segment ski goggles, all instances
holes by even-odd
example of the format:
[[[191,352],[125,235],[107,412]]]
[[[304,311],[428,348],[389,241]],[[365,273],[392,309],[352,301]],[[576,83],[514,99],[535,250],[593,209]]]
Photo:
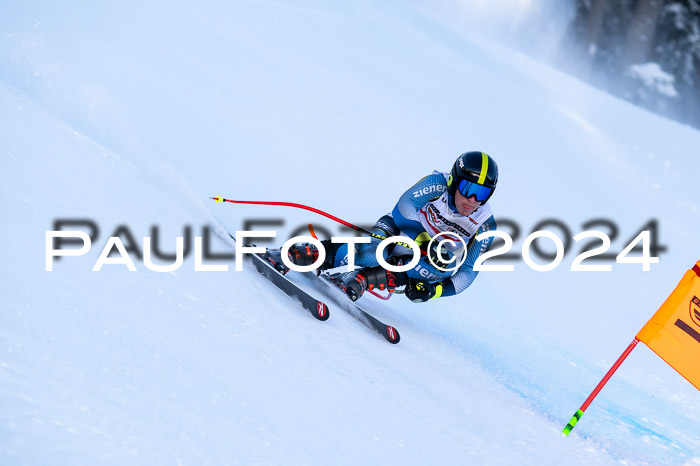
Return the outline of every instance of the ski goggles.
[[[458,191],[466,198],[473,196],[475,196],[476,200],[480,202],[485,202],[493,194],[494,188],[487,187],[474,182],[463,179],[459,182],[458,187]]]

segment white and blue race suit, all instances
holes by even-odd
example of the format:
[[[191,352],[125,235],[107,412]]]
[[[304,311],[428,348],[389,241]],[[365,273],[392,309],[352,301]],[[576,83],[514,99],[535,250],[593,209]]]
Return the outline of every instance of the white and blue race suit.
[[[417,265],[407,272],[408,277],[433,283],[442,282],[442,296],[452,296],[465,290],[471,285],[478,274],[473,268],[478,257],[490,248],[493,236],[476,242],[475,237],[486,231],[495,230],[497,226],[488,202],[480,206],[470,216],[464,216],[458,213],[448,192],[448,174],[436,171],[417,183],[403,194],[392,211],[378,220],[371,231],[387,237],[401,235],[417,240],[435,236],[443,232],[459,235],[463,242],[456,241],[455,237],[450,235],[455,241],[455,245],[444,244],[444,247],[452,252],[459,262],[465,252],[464,245],[468,245],[464,262],[457,270],[442,271],[433,266],[424,255]],[[373,237],[370,244],[357,244],[355,262],[360,267],[370,267],[379,265],[375,255],[377,246],[382,241]],[[398,245],[392,249],[388,248],[384,250],[384,258],[402,256],[411,256],[412,252],[403,246]],[[334,258],[334,266],[347,265],[347,245],[343,245],[338,250]]]

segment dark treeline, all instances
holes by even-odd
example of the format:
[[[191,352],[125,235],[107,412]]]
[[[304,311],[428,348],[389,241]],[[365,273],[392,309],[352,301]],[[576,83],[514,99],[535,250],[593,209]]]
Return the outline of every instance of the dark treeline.
[[[641,106],[700,128],[700,0],[576,0],[575,15],[570,27],[568,36],[569,44],[576,51],[572,65],[576,67],[576,73]]]

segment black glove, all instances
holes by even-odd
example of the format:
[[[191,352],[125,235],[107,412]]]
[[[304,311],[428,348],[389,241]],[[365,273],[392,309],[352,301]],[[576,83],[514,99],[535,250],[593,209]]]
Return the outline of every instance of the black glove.
[[[407,298],[414,302],[424,302],[434,297],[439,297],[442,293],[442,283],[431,283],[420,280],[410,279],[405,289],[405,294]]]
[[[449,269],[453,262],[454,254],[449,250],[443,247],[441,251],[438,251],[438,245],[440,241],[436,240],[432,242],[430,236],[426,233],[422,233],[415,239],[421,251],[421,255],[425,257],[427,263],[433,265],[442,270]]]

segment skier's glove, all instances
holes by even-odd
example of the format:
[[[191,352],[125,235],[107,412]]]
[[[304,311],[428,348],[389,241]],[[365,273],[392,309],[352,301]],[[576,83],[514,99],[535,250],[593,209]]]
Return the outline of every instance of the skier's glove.
[[[450,265],[454,262],[454,254],[449,250],[442,248],[439,252],[438,247],[439,241],[431,241],[431,237],[426,231],[417,236],[415,240],[421,250],[421,254],[426,259],[426,263],[434,266],[443,271],[445,270],[449,270]]]
[[[422,256],[426,256],[428,253],[428,246],[432,238],[427,232],[421,232],[414,240],[419,247]]]
[[[435,283],[431,283],[419,280],[410,279],[405,289],[405,294],[407,298],[414,302],[418,303],[428,301],[429,299],[441,296],[443,286],[441,282]]]

